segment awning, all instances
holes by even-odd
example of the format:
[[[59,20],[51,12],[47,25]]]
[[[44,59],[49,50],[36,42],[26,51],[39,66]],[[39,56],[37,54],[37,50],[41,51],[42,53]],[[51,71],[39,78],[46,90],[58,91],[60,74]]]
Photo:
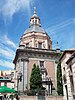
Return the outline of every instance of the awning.
[[[0,86],[0,93],[15,93],[16,91],[16,90],[9,88],[5,86]]]

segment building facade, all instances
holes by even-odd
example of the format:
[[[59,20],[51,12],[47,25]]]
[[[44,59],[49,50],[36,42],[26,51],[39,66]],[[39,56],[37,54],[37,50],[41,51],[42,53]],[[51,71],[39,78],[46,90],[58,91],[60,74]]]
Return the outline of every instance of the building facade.
[[[61,58],[61,64],[62,72],[63,86],[63,91],[64,93],[63,100],[75,100],[75,49],[71,50],[68,50],[64,51],[64,52]]]
[[[26,29],[24,33],[20,39],[20,41],[18,49],[17,48],[16,53],[13,63],[14,61],[16,72],[16,86],[18,90],[18,91],[23,92],[27,89],[31,88],[30,87],[29,85],[30,81],[30,77],[32,69],[32,68],[34,64],[39,65],[40,70],[42,75],[42,83],[43,87],[47,88],[46,89],[46,92],[50,94],[54,93],[55,94],[57,90],[56,88],[56,84],[57,80],[56,79],[57,63],[59,59],[59,56],[60,50],[53,50],[52,47],[52,42],[50,38],[43,28],[42,27],[40,22],[40,18],[37,15],[36,10],[34,7],[34,12],[33,16],[30,19],[30,25],[28,29]]]
[[[2,70],[4,71],[0,71],[0,86],[7,86],[7,87],[15,89],[15,71],[13,70]]]

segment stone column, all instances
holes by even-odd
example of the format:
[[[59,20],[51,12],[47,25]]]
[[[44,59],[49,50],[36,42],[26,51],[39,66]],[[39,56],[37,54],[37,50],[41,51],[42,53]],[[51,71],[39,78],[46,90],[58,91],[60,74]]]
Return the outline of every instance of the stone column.
[[[23,81],[22,80],[23,83],[23,93],[25,91],[28,83],[28,59],[26,58],[27,59],[24,58],[22,59],[23,63],[23,70],[22,75],[23,79],[22,77]]]
[[[15,71],[16,69],[15,74],[15,90],[19,91],[18,90],[18,83],[17,85],[18,81],[18,76],[17,78],[18,74],[18,67],[19,65],[18,60],[15,66]]]
[[[46,49],[48,49],[48,42],[49,41],[45,40]]]
[[[24,65],[24,71],[23,76],[24,74],[24,92],[28,86],[28,60],[25,60]]]
[[[34,42],[34,37],[33,35],[32,42],[32,46],[33,48],[35,43]],[[34,33],[33,34],[34,36]]]
[[[27,58],[25,59],[26,58],[21,58],[19,62],[18,75],[20,74],[21,80],[19,78],[18,85],[18,91],[23,92],[25,91],[28,83],[28,59]]]
[[[22,93],[23,89],[23,78],[21,81],[19,78],[20,78],[20,74],[24,75],[23,74],[23,62],[21,61],[21,57],[18,62],[19,62],[18,71],[18,87],[18,91],[21,91]]]

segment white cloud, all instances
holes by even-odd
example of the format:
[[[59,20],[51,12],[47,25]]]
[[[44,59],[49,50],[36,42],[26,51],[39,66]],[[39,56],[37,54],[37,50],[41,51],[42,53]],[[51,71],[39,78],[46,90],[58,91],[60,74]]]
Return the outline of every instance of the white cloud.
[[[53,45],[52,45],[55,50],[56,48],[56,43],[58,40],[59,46],[59,48],[64,50],[65,49],[74,48],[75,46],[75,41],[74,43],[75,39],[75,18],[70,18],[72,19],[68,19],[62,22],[57,24],[50,27],[49,25],[46,29],[46,31],[49,33],[51,34],[49,34],[53,42]]]
[[[8,49],[10,48],[4,46],[0,44],[0,55],[3,56],[8,59],[13,59],[15,54],[15,53],[12,49]]]
[[[3,60],[0,60],[0,66],[4,66],[10,68],[14,68],[14,64],[12,62]]]
[[[52,32],[63,28],[71,24],[75,23],[75,18],[71,18],[73,19],[69,19],[62,22],[56,25],[50,27],[49,25],[46,29],[46,31],[48,31]]]
[[[15,56],[15,52],[14,47],[16,50],[16,46],[15,43],[8,38],[6,34],[5,36],[1,37],[0,38],[0,66],[11,68],[14,68],[13,60]]]
[[[11,19],[15,13],[18,12],[21,9],[21,10],[24,9],[24,10],[27,9],[29,11],[30,10],[30,4],[31,4],[32,0],[4,0],[4,1],[2,1],[3,2],[1,8],[0,8],[0,13],[2,13],[3,16],[4,16],[4,18],[6,18],[6,19]],[[1,2],[1,1],[0,2]]]
[[[12,47],[17,48],[14,42],[10,40],[7,36],[8,35],[4,35],[4,39],[6,44],[10,45]]]
[[[3,35],[5,36],[0,36],[0,46],[1,44],[1,43],[5,45],[7,45],[11,47],[12,48],[16,49],[17,47],[17,46],[13,41],[9,39],[7,35]]]

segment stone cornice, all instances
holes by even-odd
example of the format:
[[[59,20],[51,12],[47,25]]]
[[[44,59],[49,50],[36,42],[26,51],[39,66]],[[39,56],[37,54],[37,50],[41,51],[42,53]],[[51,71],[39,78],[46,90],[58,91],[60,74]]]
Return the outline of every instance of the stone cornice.
[[[42,54],[44,57],[46,54],[48,59],[49,58],[53,58],[53,56],[58,56],[59,53],[56,52],[56,50],[50,50],[44,49],[32,48],[23,48],[25,49],[22,48],[23,49],[20,48],[18,49],[17,49],[14,61],[12,62],[15,63],[16,62],[19,56],[20,53],[23,57],[24,53],[29,55],[28,56],[29,58],[32,57],[28,54],[34,54],[34,57],[37,57],[35,56],[36,54],[39,55],[40,58]],[[50,54],[51,56],[52,57],[48,57]]]

